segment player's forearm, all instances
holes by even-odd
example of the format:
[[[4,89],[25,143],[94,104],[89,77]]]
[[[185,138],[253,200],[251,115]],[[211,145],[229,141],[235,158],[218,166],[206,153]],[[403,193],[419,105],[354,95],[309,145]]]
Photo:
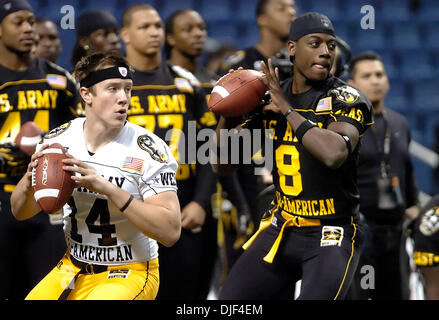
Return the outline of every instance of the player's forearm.
[[[180,207],[177,196],[169,195],[169,198],[160,193],[158,196],[162,195],[164,201],[156,202],[141,201],[137,199],[133,199],[123,212],[129,221],[142,233],[168,247],[173,245],[179,239],[181,230],[181,220]],[[113,185],[106,193],[108,199],[114,203],[118,208],[122,208],[127,202],[130,197],[130,194]],[[168,193],[175,193],[172,190]]]
[[[216,129],[216,144],[217,148],[216,163],[212,163],[212,167],[213,171],[219,175],[228,175],[234,172],[239,166],[235,164],[230,164],[230,161],[227,161],[227,163],[222,163],[220,156],[221,152],[221,148],[225,148],[228,147],[228,142],[224,141],[226,136],[221,133],[236,128],[238,124],[231,118],[226,118],[221,116]],[[225,160],[230,160],[229,158]]]
[[[33,191],[28,177],[31,173],[28,172],[19,182],[12,193],[10,198],[11,206],[11,211],[14,216],[17,220],[24,220],[28,219],[32,217],[41,211],[41,209],[34,199]]]

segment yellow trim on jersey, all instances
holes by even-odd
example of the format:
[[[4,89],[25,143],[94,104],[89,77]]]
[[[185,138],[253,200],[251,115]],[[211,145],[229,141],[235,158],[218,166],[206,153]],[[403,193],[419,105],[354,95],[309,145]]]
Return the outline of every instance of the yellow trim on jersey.
[[[12,193],[16,186],[16,185],[5,184],[3,189],[4,189],[5,192]]]
[[[132,91],[136,90],[151,89],[164,90],[169,89],[173,89],[178,87],[174,84],[171,85],[148,85],[134,86],[132,87]]]
[[[343,278],[337,293],[335,297],[334,296],[334,300],[337,300],[342,288],[348,272],[350,264],[354,254],[354,250],[355,238],[357,230],[355,224],[353,223],[353,219],[351,216],[351,223],[354,229],[354,232],[351,241],[352,241],[352,245],[351,254],[347,264]]]
[[[29,84],[42,83],[46,83],[48,84],[55,89],[61,90],[65,91],[68,96],[72,97],[73,95],[73,93],[66,89],[57,88],[54,86],[50,85],[46,78],[42,79],[26,80],[22,80],[12,81],[6,82],[0,86],[0,90],[4,89],[5,87],[22,84]]]

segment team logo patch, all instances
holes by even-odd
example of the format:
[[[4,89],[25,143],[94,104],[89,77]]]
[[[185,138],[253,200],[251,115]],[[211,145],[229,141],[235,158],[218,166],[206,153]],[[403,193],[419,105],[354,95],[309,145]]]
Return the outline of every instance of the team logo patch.
[[[331,111],[332,109],[332,97],[328,97],[326,98],[320,99],[318,103],[316,108],[316,112]]]
[[[53,129],[48,133],[44,136],[44,139],[50,139],[55,137],[59,135],[63,132],[68,129],[71,123],[72,122],[68,122],[58,127]],[[43,141],[43,140],[39,142],[42,143]]]
[[[143,136],[139,136],[137,141],[140,148],[143,150],[147,151],[153,159],[159,162],[164,163],[168,162],[168,156],[163,152],[157,149],[155,144],[153,140],[150,136],[146,135],[141,135]]]
[[[127,68],[123,67],[119,67],[118,69],[120,73],[123,77],[126,77],[128,73],[128,72]]]
[[[420,223],[419,228],[422,233],[423,234],[427,236],[431,235],[439,230],[439,207],[434,207],[426,212],[422,217]]]
[[[354,88],[350,86],[345,85],[331,90],[331,93],[333,93],[337,99],[345,103],[350,104],[354,103],[358,100],[360,95],[358,91]]]
[[[342,227],[332,226],[323,226],[322,231],[322,237],[320,242],[320,246],[322,247],[327,246],[341,246],[341,241],[342,243],[344,233],[344,229]]]
[[[131,271],[132,270],[123,269],[125,270],[109,270],[108,272],[107,279],[120,278],[127,278],[129,275]]]
[[[130,157],[126,157],[123,163],[122,168],[125,169],[133,170],[137,172],[141,173],[143,168],[144,162],[144,160],[138,158]]]

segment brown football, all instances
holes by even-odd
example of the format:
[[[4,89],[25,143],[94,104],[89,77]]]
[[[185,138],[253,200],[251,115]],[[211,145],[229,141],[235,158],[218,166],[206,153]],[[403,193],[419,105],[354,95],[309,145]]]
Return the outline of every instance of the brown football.
[[[249,69],[241,69],[228,74],[220,78],[212,90],[208,104],[209,110],[217,114],[229,117],[234,117],[243,115],[251,111],[260,105],[266,91],[266,88],[263,82],[259,78],[265,76],[261,72]]]
[[[59,143],[54,143],[47,148],[42,150],[43,156],[38,159],[37,166],[32,171],[32,185],[34,192],[34,197],[42,210],[49,214],[53,214],[60,210],[72,195],[74,187],[74,182],[71,178],[71,173],[62,169],[63,165],[62,160],[66,158],[65,149]]]
[[[36,145],[41,141],[42,137],[43,130],[37,125],[33,121],[29,121],[24,123],[21,127],[19,132],[15,139],[15,142],[19,148],[21,150],[31,156],[35,151]]]

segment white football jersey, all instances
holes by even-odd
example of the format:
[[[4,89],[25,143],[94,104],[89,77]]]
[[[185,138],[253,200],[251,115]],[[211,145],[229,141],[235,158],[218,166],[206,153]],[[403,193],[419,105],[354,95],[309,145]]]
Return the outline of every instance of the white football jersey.
[[[94,154],[90,154],[87,149],[83,132],[85,118],[79,118],[50,131],[38,146],[37,150],[44,144],[58,143],[65,147],[72,156],[92,166],[106,179],[134,196],[135,199],[143,200],[153,195],[169,190],[177,191],[176,178],[177,163],[166,143],[148,130],[134,124],[127,122],[117,137]],[[104,195],[93,192],[84,188],[75,188],[71,198],[62,210],[66,240],[69,251],[72,256],[81,261],[95,264],[110,265],[128,264],[150,260],[158,257],[158,247],[157,242],[140,232],[110,200]]]

